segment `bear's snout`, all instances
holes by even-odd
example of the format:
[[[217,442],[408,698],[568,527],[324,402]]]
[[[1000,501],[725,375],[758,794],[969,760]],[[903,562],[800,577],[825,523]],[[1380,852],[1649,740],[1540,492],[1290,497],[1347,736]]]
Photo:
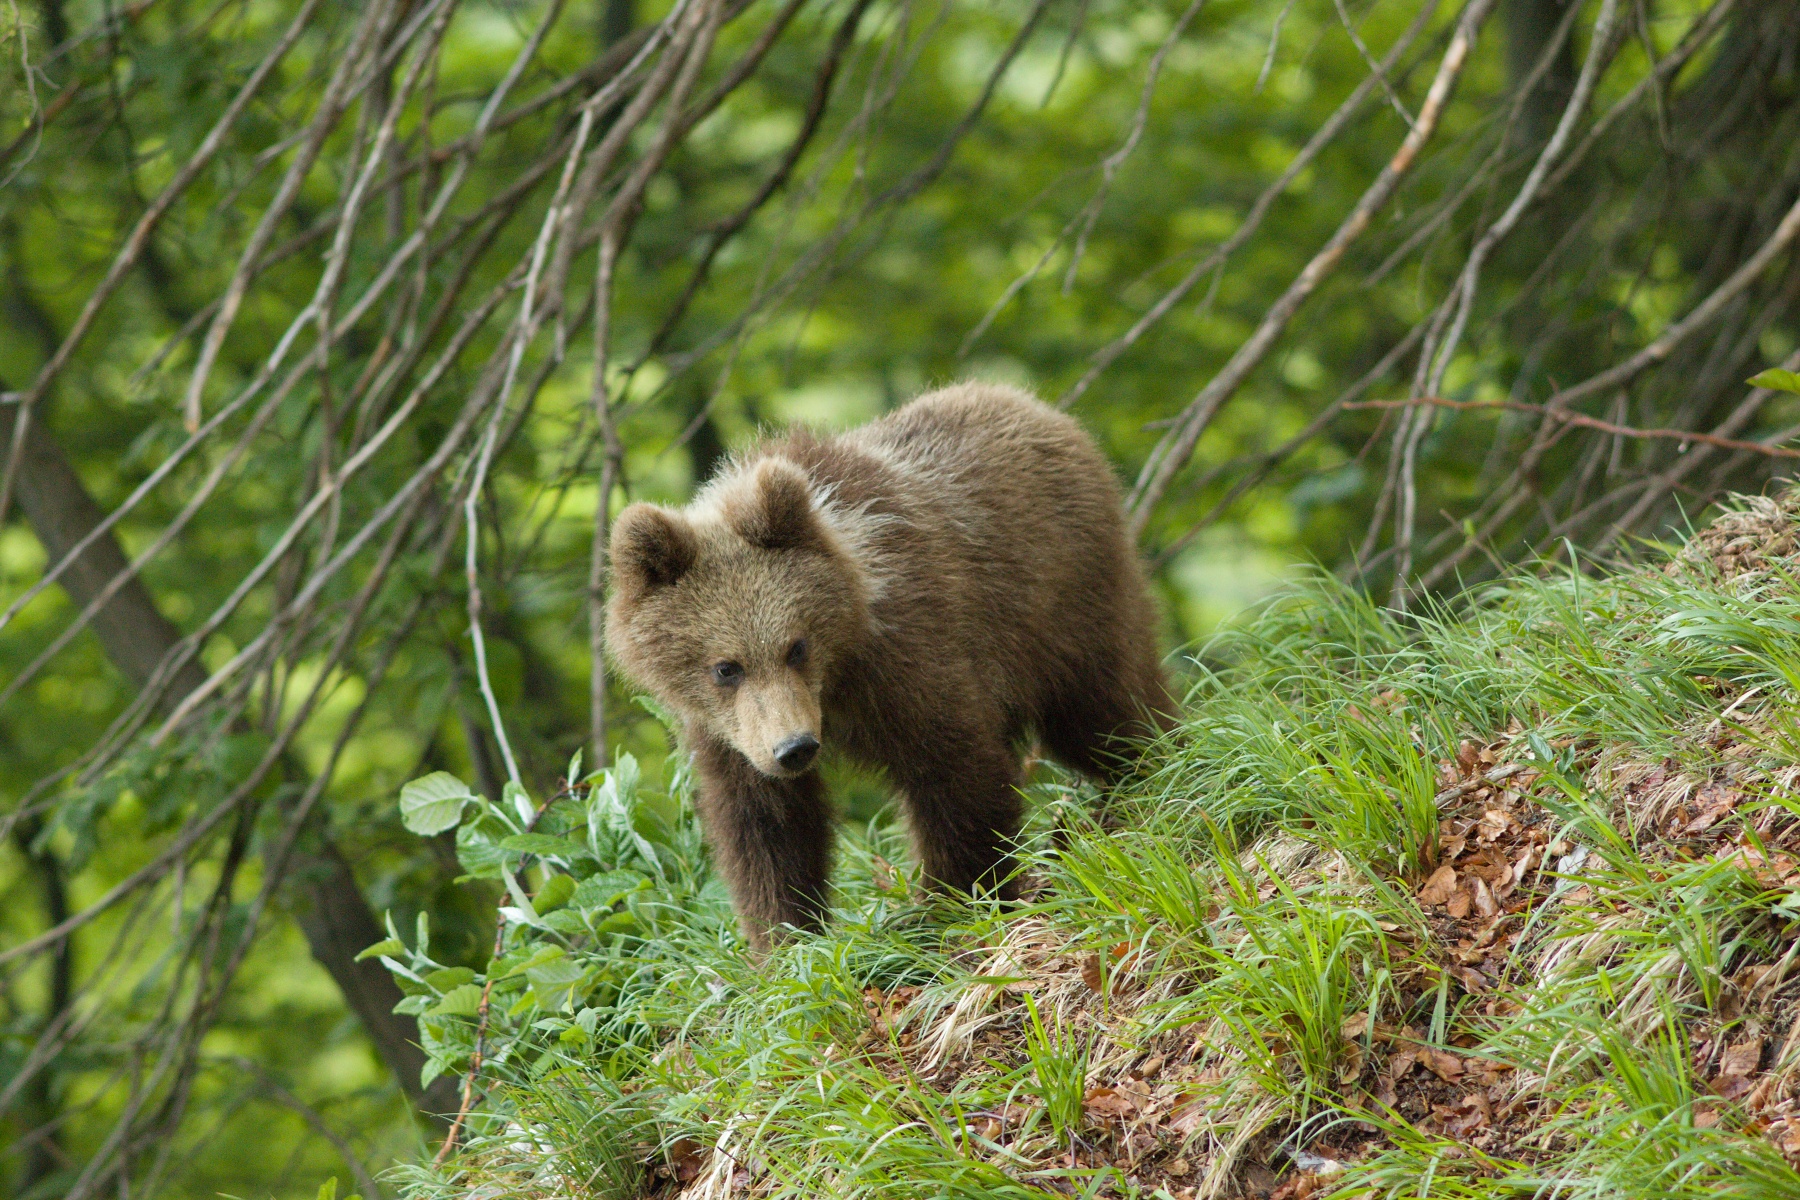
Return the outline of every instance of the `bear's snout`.
[[[773,750],[775,761],[784,771],[797,774],[806,770],[816,758],[820,745],[819,739],[808,731],[787,738],[777,744]]]

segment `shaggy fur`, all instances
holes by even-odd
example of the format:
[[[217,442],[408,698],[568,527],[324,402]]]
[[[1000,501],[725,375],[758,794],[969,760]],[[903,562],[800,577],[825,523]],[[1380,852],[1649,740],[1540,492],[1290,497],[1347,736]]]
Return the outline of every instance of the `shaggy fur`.
[[[1156,648],[1154,611],[1122,522],[1120,491],[1102,454],[1074,421],[1013,388],[967,383],[931,393],[866,426],[830,439],[800,433],[762,445],[727,466],[685,510],[633,503],[617,519],[612,540],[615,578],[606,638],[623,673],[679,714],[698,771],[700,816],[748,937],[759,949],[782,924],[815,929],[824,914],[831,835],[829,803],[811,760],[810,739],[883,769],[901,794],[919,861],[932,882],[958,890],[1004,887],[1020,819],[1020,746],[1034,732],[1052,758],[1103,782],[1120,770],[1113,739],[1167,728],[1173,708]]]

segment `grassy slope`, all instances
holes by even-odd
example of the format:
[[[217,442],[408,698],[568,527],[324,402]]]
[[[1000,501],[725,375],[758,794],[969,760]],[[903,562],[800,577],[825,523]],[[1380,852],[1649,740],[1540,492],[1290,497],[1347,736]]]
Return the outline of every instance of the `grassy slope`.
[[[1093,827],[1094,796],[1046,783],[1035,788],[1031,901],[1011,910],[923,900],[892,867],[905,853],[891,830],[846,838],[837,925],[754,968],[744,961],[722,897],[698,863],[691,825],[661,853],[684,867],[633,901],[639,932],[612,940],[557,934],[574,955],[608,955],[603,987],[536,1011],[552,1047],[506,1089],[467,1150],[448,1167],[403,1176],[415,1196],[1279,1196],[1800,1196],[1800,971],[1800,764],[1800,583],[1757,551],[1793,552],[1792,511],[1763,501],[1696,538],[1675,567],[1596,580],[1513,581],[1451,615],[1400,623],[1326,582],[1286,597],[1210,648],[1185,729],[1147,759],[1146,775]]]

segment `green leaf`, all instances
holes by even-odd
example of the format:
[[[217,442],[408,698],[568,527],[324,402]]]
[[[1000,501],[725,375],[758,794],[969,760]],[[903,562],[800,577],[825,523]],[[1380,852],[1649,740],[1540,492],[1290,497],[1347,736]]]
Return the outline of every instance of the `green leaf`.
[[[1780,368],[1769,368],[1748,380],[1751,385],[1761,388],[1786,392],[1800,395],[1800,373]]]
[[[410,831],[423,836],[431,836],[455,827],[460,823],[465,805],[476,798],[470,789],[454,775],[440,770],[404,785],[401,792],[399,804],[403,825]]]
[[[527,958],[517,962],[501,971],[495,978],[509,977],[566,956],[566,952],[559,946],[550,944],[541,946]],[[496,967],[501,967],[502,963],[496,963]]]
[[[336,1200],[337,1180],[334,1176],[327,1179],[320,1187],[317,1194],[317,1200]]]
[[[363,950],[355,957],[355,961],[362,961],[372,957],[391,956],[405,952],[405,944],[396,937],[389,937]]]
[[[672,735],[678,732],[680,723],[673,712],[646,694],[640,694],[633,697],[635,702],[649,713]]]
[[[638,928],[638,920],[637,915],[629,911],[621,911],[610,915],[596,926],[596,932],[600,934],[622,933],[634,931]]]
[[[472,983],[466,983],[452,989],[441,998],[438,1003],[428,1010],[428,1015],[456,1015],[471,1016],[478,1012],[483,988]]]
[[[581,881],[574,892],[572,902],[576,907],[586,910],[610,907],[623,897],[646,886],[648,878],[637,871],[617,870],[600,873]]]
[[[508,835],[498,843],[503,850],[569,859],[575,857],[591,857],[586,846],[574,840],[537,833]]]
[[[542,1006],[553,1011],[570,1006],[575,991],[585,977],[584,969],[577,961],[563,959],[530,968],[525,973]]]
[[[587,919],[580,910],[564,907],[542,916],[544,926],[554,932],[566,935],[574,935],[587,931]]]
[[[466,967],[455,967],[436,970],[424,976],[426,983],[438,992],[446,992],[474,980],[476,972]]]
[[[536,810],[528,794],[522,786],[509,780],[504,786],[502,801],[503,805],[510,805],[524,823],[530,824],[536,814]]]
[[[560,873],[551,876],[540,889],[533,901],[534,911],[541,916],[564,906],[576,890],[576,882],[572,876]]]
[[[483,816],[460,827],[456,833],[457,856],[459,864],[471,877],[497,879],[505,856],[500,847],[500,840],[508,835],[503,823],[491,816]]]

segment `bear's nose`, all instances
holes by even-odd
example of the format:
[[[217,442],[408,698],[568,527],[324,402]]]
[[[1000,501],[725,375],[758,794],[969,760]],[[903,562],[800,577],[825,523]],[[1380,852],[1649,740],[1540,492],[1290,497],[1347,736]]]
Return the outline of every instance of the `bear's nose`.
[[[774,755],[777,762],[785,771],[798,772],[807,768],[813,761],[820,747],[820,741],[810,733],[800,733],[785,740],[775,746]]]

